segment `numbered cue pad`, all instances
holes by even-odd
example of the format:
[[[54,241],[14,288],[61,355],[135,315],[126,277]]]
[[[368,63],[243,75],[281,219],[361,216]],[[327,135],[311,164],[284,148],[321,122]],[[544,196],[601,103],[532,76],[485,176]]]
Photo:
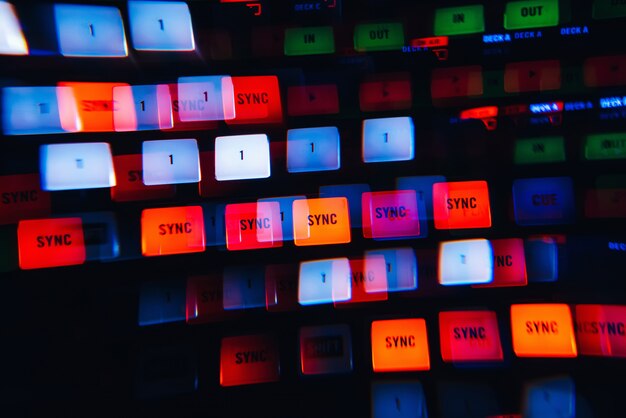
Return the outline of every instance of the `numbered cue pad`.
[[[362,128],[362,155],[364,163],[403,161],[412,160],[414,157],[414,127],[412,118],[408,117],[394,117],[390,118],[367,119],[363,121]]]
[[[143,180],[145,185],[175,184],[199,182],[201,178],[200,173],[199,153],[196,140],[194,139],[177,139],[173,140],[165,140],[143,141]]]
[[[251,134],[249,135],[223,136],[215,138],[215,176],[218,181],[239,180],[246,179],[267,178],[271,176],[269,140],[266,134]]]

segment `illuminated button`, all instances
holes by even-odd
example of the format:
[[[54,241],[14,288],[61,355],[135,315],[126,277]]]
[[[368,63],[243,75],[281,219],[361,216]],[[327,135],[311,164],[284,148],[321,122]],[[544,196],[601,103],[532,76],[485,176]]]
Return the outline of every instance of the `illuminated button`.
[[[53,7],[60,52],[63,56],[74,57],[127,57],[127,47],[123,21],[119,9],[115,7],[67,4],[57,4]]]
[[[294,232],[294,242],[296,246],[324,245],[349,243],[351,240],[350,219],[348,206],[348,202],[346,198],[336,197],[338,198],[323,198],[296,200],[293,202]]]
[[[455,285],[478,284],[493,282],[493,251],[490,242],[485,239],[473,239],[467,240],[440,242],[439,257],[438,280],[441,285]]]
[[[78,109],[78,115],[82,124],[81,131],[88,132],[103,132],[114,131],[114,111],[117,107],[117,103],[113,101],[113,92],[114,88],[129,85],[124,83],[79,82],[59,82],[57,86],[64,87],[71,87],[73,95],[67,95],[59,104],[63,113],[67,107]]]
[[[412,90],[410,73],[393,73],[391,74],[386,74],[371,76],[361,83],[359,89],[359,102],[361,111],[367,112],[372,111],[401,110],[412,108]]]
[[[434,35],[439,36],[460,35],[467,34],[480,33],[484,32],[484,14],[483,5],[471,5],[465,6],[443,8],[435,10],[434,30]]]
[[[239,250],[281,247],[283,239],[282,234],[281,212],[278,202],[260,202],[256,203],[227,204],[225,213],[226,221],[226,243],[228,250]]]
[[[420,223],[416,195],[413,190],[399,190],[395,191],[373,192],[364,193],[362,196],[363,222],[363,234],[365,238],[384,239],[407,237],[415,237],[420,235]]]
[[[201,76],[179,77],[178,79],[176,99],[173,103],[173,109],[178,115],[181,122],[214,121],[233,119],[235,116],[235,109],[233,80],[230,76],[216,75],[214,76]]]
[[[33,220],[23,220],[18,223],[17,235],[18,241],[19,267],[23,270],[83,264],[86,260],[86,255],[82,225],[82,220],[78,217],[70,218],[41,219]]]
[[[622,358],[626,357],[626,306],[618,305],[580,304],[575,306],[575,322],[577,342],[578,349],[580,354],[585,355],[609,357]]]
[[[369,185],[364,183],[358,184],[351,184],[333,185],[319,186],[319,196],[323,198],[336,197],[344,197],[348,200],[348,204],[350,215],[351,227],[361,227],[362,223],[362,219],[361,212],[362,212],[361,205],[362,194],[370,191]]]
[[[13,5],[4,1],[0,1],[0,55],[29,55],[28,46],[24,37],[21,26]]]
[[[125,155],[113,156],[116,178],[116,185],[111,188],[111,197],[113,201],[121,202],[171,198],[176,194],[176,188],[172,185],[162,185],[148,186],[143,183],[142,154],[131,154]]]
[[[279,213],[280,217],[283,241],[289,240],[293,240],[293,201],[306,198],[306,196],[300,195],[292,196],[269,198],[259,199],[258,203],[267,202],[276,202],[279,206]]]
[[[433,100],[460,97],[464,97],[479,96],[483,94],[483,79],[481,66],[469,66],[465,67],[436,68],[432,70],[431,77],[431,95]]]
[[[349,300],[345,301],[335,301],[335,307],[350,307],[356,304],[388,300],[387,289],[386,264],[383,256],[371,256],[365,259],[353,259],[349,260],[350,266],[351,288],[351,296]]]
[[[181,2],[151,1],[128,1],[128,8],[130,31],[134,48],[138,50],[159,51],[193,51],[195,47],[191,17],[187,3]]]
[[[615,55],[611,56],[606,56],[590,57],[585,59],[583,68],[584,72],[584,82],[585,86],[590,87],[621,86],[626,84],[626,55]]]
[[[445,182],[446,178],[443,176],[436,175],[434,176],[418,176],[398,177],[396,183],[396,188],[399,190],[404,190],[408,189],[415,190],[418,203],[419,215],[423,219],[433,220],[433,184],[438,183]],[[427,224],[423,223],[422,227],[426,228]],[[426,235],[423,232],[422,235]]]
[[[351,273],[349,260],[346,258],[337,258],[333,259],[329,259],[301,262],[299,267],[298,300],[300,304],[304,306],[331,303],[341,301],[348,301],[351,297]]]
[[[496,313],[492,311],[452,311],[439,313],[439,328],[442,359],[447,362],[503,361],[503,356]]]
[[[201,206],[183,206],[175,207],[144,209],[141,216],[142,256],[154,256],[187,253],[201,252],[205,250],[204,224]]]
[[[561,75],[560,62],[557,60],[547,60],[545,61],[532,61],[511,63],[507,63],[505,67],[504,80],[504,90],[508,93],[515,93],[537,91],[558,90],[561,86]]]
[[[221,276],[215,275],[199,275],[188,277],[186,285],[186,322],[189,324],[199,324],[220,321],[231,317],[235,311],[225,311],[223,305],[223,281]]]
[[[298,267],[297,263],[292,263],[288,264],[266,264],[265,271],[266,310],[270,312],[285,312],[298,310],[300,306],[298,302]]]
[[[242,309],[261,308],[266,306],[265,293],[265,272],[263,266],[251,265],[253,266],[229,266],[224,268],[223,277],[223,304],[225,310],[235,310]]]
[[[305,27],[289,28],[285,29],[285,36],[284,51],[285,55],[290,56],[325,54],[331,54],[335,52],[334,34],[332,26],[320,26],[318,27]]]
[[[151,85],[119,86],[113,88],[113,101],[115,104],[113,115],[115,131],[125,131],[169,129],[173,127],[173,123],[169,85]]]
[[[435,228],[438,229],[491,228],[491,222],[490,203],[488,185],[486,181],[463,181],[461,182],[449,182],[435,183],[433,186],[433,208]]]
[[[143,141],[142,146],[143,181],[146,186],[154,185],[188,183],[192,183],[199,182],[201,177],[200,171],[199,152],[196,139],[173,139],[171,140],[161,140]]]
[[[490,241],[493,252],[493,280],[491,283],[476,285],[474,287],[492,287],[525,286],[527,283],[527,277],[524,240],[515,238],[509,239],[495,239]]]
[[[527,382],[524,386],[522,397],[522,417],[531,418],[574,418],[578,415],[580,402],[577,399],[574,380],[568,376],[553,377],[537,379]]]
[[[70,132],[81,130],[81,122],[78,116],[78,111],[73,96],[73,90],[68,87],[6,87],[2,89],[3,123],[3,130],[6,135],[48,134]]]
[[[513,181],[513,201],[516,223],[523,226],[536,225],[563,224],[574,222],[575,213],[573,183],[571,177],[550,177],[548,178],[539,178],[517,179]]]
[[[371,391],[372,413],[372,418],[427,418],[426,398],[422,384],[416,381],[395,381],[385,380],[372,383]]]
[[[224,387],[278,381],[280,376],[279,352],[276,342],[272,336],[260,334],[230,337],[222,337],[220,353],[220,385]]]
[[[340,141],[339,132],[336,127],[318,127],[314,128],[309,128],[289,129],[287,132],[287,170],[291,173],[321,171],[336,170],[340,168]]]
[[[320,326],[308,326],[300,328],[299,336],[301,373],[304,375],[313,375],[343,373],[349,372],[353,370],[352,357],[352,348],[350,330],[348,326],[343,324]]]
[[[594,0],[593,7],[592,15],[594,19],[610,19],[617,18],[626,17],[626,3],[614,0]]]
[[[365,253],[365,260],[382,256],[384,260],[387,280],[387,290],[390,292],[407,291],[417,289],[418,284],[417,279],[417,262],[415,253],[413,248],[397,248],[374,250],[367,250]]]
[[[571,314],[569,306],[565,304],[512,304],[511,309],[511,323],[513,350],[518,357],[577,357],[577,351]]]
[[[524,1],[513,1],[507,3],[504,16],[504,28],[510,30],[534,28],[555,26],[559,24],[559,5],[558,0],[526,0]]]
[[[412,160],[414,157],[414,125],[411,117],[393,117],[389,118],[365,119],[362,124],[362,155],[364,163],[401,161]]]
[[[555,238],[548,236],[537,236],[526,239],[524,243],[524,249],[526,262],[527,278],[528,282],[555,282],[558,278],[558,246]]]
[[[430,360],[428,346],[426,324],[425,320],[420,318],[410,318],[408,319],[397,319],[373,321],[371,325],[371,336],[372,364],[374,372],[392,372],[430,370]]]
[[[585,140],[584,151],[585,159],[590,160],[599,160],[622,159],[626,158],[626,133],[618,132],[613,133],[599,134],[591,134],[586,136]]]
[[[271,173],[270,162],[270,149],[268,136],[264,134],[252,134],[248,135],[221,136],[215,138],[215,176],[218,181],[239,180],[247,179],[266,178],[270,177]]]
[[[339,113],[339,102],[337,84],[324,84],[322,85],[290,86],[287,91],[288,99],[288,107],[287,108],[289,116],[299,116],[329,114],[335,114]]]
[[[515,164],[525,164],[546,163],[565,162],[565,152],[564,137],[547,137],[520,139],[515,140],[514,160]]]
[[[40,161],[41,183],[42,189],[49,191],[99,188],[115,186],[116,182],[115,174],[109,143],[75,143],[40,145]]]
[[[170,280],[150,281],[142,282],[139,291],[138,316],[138,326],[146,326],[174,322],[185,321],[185,316],[186,296],[185,281],[169,279]]]
[[[40,186],[40,178],[39,174],[22,174],[16,175],[0,176],[0,225],[16,223],[22,219],[45,217],[51,213],[51,204],[50,193],[43,191]]]
[[[396,50],[400,50],[405,43],[404,28],[402,23],[390,22],[388,23],[357,24],[355,28],[354,37],[354,49],[359,52]]]
[[[234,90],[235,106],[235,117],[226,120],[226,124],[263,124],[278,123],[282,122],[282,108],[280,90],[277,76],[272,75],[270,76],[248,76],[232,77],[232,81]]]

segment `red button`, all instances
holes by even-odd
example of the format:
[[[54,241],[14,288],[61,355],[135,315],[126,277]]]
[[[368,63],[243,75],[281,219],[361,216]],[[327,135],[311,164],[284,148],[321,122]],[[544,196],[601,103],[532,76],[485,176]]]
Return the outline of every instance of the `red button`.
[[[431,95],[433,99],[441,99],[457,97],[479,96],[483,94],[482,66],[467,66],[465,67],[439,68],[432,70],[431,81]]]
[[[0,177],[0,225],[17,223],[20,220],[34,218],[45,217],[49,215],[51,211],[50,193],[42,190],[40,186],[40,178],[39,174],[22,174],[20,175],[10,175]]]
[[[626,85],[626,55],[616,55],[612,56],[603,56],[587,58],[584,63],[584,82],[587,87],[594,87],[615,86]]]
[[[412,104],[412,90],[410,73],[394,73],[371,76],[360,84],[359,97],[361,111],[375,111],[398,110],[410,109]]]
[[[349,260],[351,272],[351,296],[350,300],[343,302],[334,302],[335,307],[353,306],[355,304],[359,304],[368,302],[383,301],[388,300],[387,287],[386,266],[384,256],[373,256],[366,259],[355,259]]]
[[[224,121],[229,125],[240,124],[251,124],[278,123],[282,122],[282,109],[280,92],[278,80],[277,76],[244,76],[240,77],[232,77],[234,91],[235,109],[235,118]]]
[[[114,156],[114,165],[117,182],[116,186],[111,188],[111,199],[118,202],[150,200],[153,199],[165,199],[173,197],[176,193],[176,189],[174,185],[163,185],[147,186],[143,184],[142,163],[142,154],[130,154]]]
[[[501,361],[503,357],[496,314],[492,311],[453,311],[439,313],[439,324],[442,359],[447,362]]]
[[[256,202],[254,203],[228,204],[225,210],[226,236],[226,243],[228,250],[240,250],[279,247],[283,245],[282,225],[280,211],[280,206],[278,202]]]
[[[339,113],[339,105],[337,84],[326,84],[323,85],[290,86],[288,89],[288,114],[291,116],[299,116],[325,114],[335,114]]]
[[[186,296],[186,321],[190,324],[199,324],[211,322],[221,321],[234,316],[239,311],[225,311],[223,307],[223,284],[221,276],[203,275],[201,276],[192,276],[187,279]]]
[[[271,264],[266,266],[265,273],[266,305],[267,310],[271,312],[281,312],[298,310],[301,306],[298,302],[298,264]]]
[[[220,386],[234,386],[267,382],[278,381],[280,376],[279,355],[275,340],[270,335],[256,335],[224,337],[221,342],[220,363]]]
[[[506,64],[505,68],[504,83],[504,88],[507,93],[514,93],[535,91],[558,90],[561,86],[561,77],[560,62],[557,60],[547,60],[545,61],[533,61],[512,63]]]
[[[527,277],[523,239],[513,238],[515,239],[496,239],[490,241],[492,246],[494,256],[493,265],[493,281],[490,283],[475,285],[471,287],[494,287],[525,286],[527,283]]]
[[[86,254],[84,242],[84,237],[81,218],[74,217],[72,218],[64,218],[29,220],[23,220],[18,223],[18,243],[19,263],[20,269],[34,269],[83,264],[86,259]]]
[[[435,229],[491,228],[490,198],[487,181],[461,181],[459,182],[442,182],[433,184],[433,205]]]
[[[615,357],[626,358],[626,306],[619,305],[581,304],[575,306],[575,314],[576,334],[578,347],[580,354],[594,356]]]

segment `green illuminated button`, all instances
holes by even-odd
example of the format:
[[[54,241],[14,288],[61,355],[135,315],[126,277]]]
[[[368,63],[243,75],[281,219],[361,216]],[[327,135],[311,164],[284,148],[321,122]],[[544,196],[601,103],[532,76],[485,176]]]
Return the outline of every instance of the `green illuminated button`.
[[[483,5],[472,5],[468,6],[437,9],[435,13],[434,32],[435,36],[442,36],[468,34],[479,33],[484,32],[484,22]]]
[[[515,142],[514,160],[515,164],[551,163],[565,161],[565,154],[564,141],[563,137],[542,137],[536,138],[520,139]]]
[[[355,26],[354,41],[354,46],[355,50],[360,52],[369,51],[379,51],[401,49],[404,44],[404,29],[402,23],[377,23],[375,24],[360,24]]]
[[[608,133],[606,134],[596,134],[588,135],[586,139],[584,152],[586,160],[626,159],[626,133]]]
[[[558,0],[530,0],[528,1],[515,1],[507,3],[505,11],[504,24],[505,29],[509,30],[556,26],[559,22],[559,7]]]
[[[593,8],[592,15],[594,19],[607,19],[625,17],[626,15],[626,1],[622,0],[595,0],[593,4]]]
[[[288,56],[326,54],[331,54],[335,52],[334,35],[332,26],[323,26],[319,27],[286,28],[285,32],[284,53]]]

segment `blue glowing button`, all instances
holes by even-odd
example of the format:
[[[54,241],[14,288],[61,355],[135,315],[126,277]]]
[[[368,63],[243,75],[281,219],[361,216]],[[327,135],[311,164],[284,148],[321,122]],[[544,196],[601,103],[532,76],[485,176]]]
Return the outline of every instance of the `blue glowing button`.
[[[224,269],[223,276],[223,304],[225,310],[230,310],[266,307],[265,290],[265,271],[263,266],[229,266]]]
[[[548,177],[542,178],[516,179],[513,184],[513,196],[515,219],[516,223],[523,226],[538,225],[565,224],[573,222],[575,217],[574,195],[571,177]]]
[[[43,190],[52,191],[111,187],[116,185],[116,180],[110,147],[108,143],[73,143],[40,145],[40,162],[41,184]]]
[[[572,378],[568,376],[558,377],[534,380],[526,383],[523,396],[523,417],[534,418],[573,418],[577,416],[576,411],[576,397],[575,384]]]
[[[199,152],[196,139],[174,139],[172,140],[160,140],[144,141],[142,154],[143,174],[143,181],[145,185],[156,185],[169,184],[192,183],[199,182],[201,178],[200,171]]]
[[[339,132],[336,127],[318,127],[312,128],[291,129],[287,131],[287,170],[291,173],[336,170],[340,168],[340,141]]]
[[[401,177],[397,178],[396,185],[398,190],[405,190],[410,189],[415,190],[418,204],[418,209],[421,219],[423,219],[425,215],[427,220],[433,220],[433,184],[442,182],[446,182],[445,176],[435,175],[433,176],[417,176]],[[425,229],[427,225],[424,221],[422,225]],[[423,232],[422,235],[426,235]]]
[[[342,185],[337,185],[319,186],[319,194],[321,198],[334,197],[345,197],[348,201],[349,212],[350,214],[351,227],[362,227],[362,215],[361,204],[362,194],[370,191],[370,188],[368,184],[346,184]]]
[[[211,246],[225,246],[226,241],[225,218],[225,212],[226,204],[220,203],[205,203],[201,205],[203,209],[206,241],[206,245]]]
[[[177,87],[177,99],[173,104],[173,110],[178,113],[181,122],[208,121],[226,120],[235,118],[234,88],[231,76],[216,75],[214,76],[201,76],[179,77]]]
[[[336,324],[338,325],[318,326],[309,326],[300,328],[300,353],[301,373],[305,375],[311,375],[341,373],[349,372],[353,370],[352,357],[352,351],[350,330],[348,326],[344,324]]]
[[[219,181],[237,180],[263,178],[267,178],[271,175],[269,138],[264,134],[250,134],[248,135],[221,136],[215,138],[215,178]]]
[[[283,241],[288,240],[293,240],[293,202],[296,200],[306,199],[306,196],[302,195],[298,195],[296,196],[292,196],[269,198],[258,199],[258,202],[278,202],[280,210],[280,218],[282,226]]]
[[[407,247],[405,248],[396,248],[373,250],[369,250],[365,252],[365,257],[366,261],[371,258],[382,256],[384,257],[385,267],[387,279],[387,291],[391,292],[406,291],[417,289],[417,262],[415,253],[412,248]]]
[[[4,1],[0,1],[0,55],[28,55],[28,46],[24,37],[18,17],[12,4]]]
[[[139,326],[144,326],[174,322],[181,321],[185,321],[186,297],[186,282],[183,280],[163,280],[161,281],[154,281],[142,282],[139,291],[138,322]]]
[[[363,121],[362,128],[362,154],[364,163],[379,162],[404,161],[414,159],[414,127],[412,117],[392,117],[390,118],[367,119]]]
[[[195,47],[191,16],[189,10],[188,5],[184,2],[152,1],[128,1],[128,10],[131,36],[134,48],[138,50],[159,51],[193,51]]]
[[[493,278],[493,252],[492,247],[489,241],[485,239],[470,239],[465,240],[441,242],[439,248],[439,257],[438,280],[441,285],[458,285],[488,283],[492,282]]]
[[[426,399],[422,384],[417,381],[396,381],[389,380],[373,382],[371,388],[372,418],[428,418],[426,403]]]
[[[69,4],[55,4],[54,11],[58,41],[61,55],[69,57],[127,57],[127,46],[122,17],[117,7]]]
[[[526,261],[527,278],[528,282],[555,282],[558,278],[558,245],[555,238],[548,236],[529,237],[524,242],[524,250]]]
[[[331,259],[309,261],[300,263],[299,275],[298,300],[301,305],[310,305],[330,303],[341,301],[348,301],[351,297],[351,270],[348,258],[335,258]]]
[[[80,122],[77,109],[73,97],[73,93],[71,87],[5,87],[2,91],[2,104],[3,130],[6,135],[48,134],[70,132],[74,132],[80,130]]]
[[[113,117],[114,127],[116,131],[155,130],[173,128],[173,118],[171,104],[172,104],[170,92],[168,85],[163,84],[161,85],[151,85],[119,86],[113,87],[113,101],[116,105],[113,112]]]

